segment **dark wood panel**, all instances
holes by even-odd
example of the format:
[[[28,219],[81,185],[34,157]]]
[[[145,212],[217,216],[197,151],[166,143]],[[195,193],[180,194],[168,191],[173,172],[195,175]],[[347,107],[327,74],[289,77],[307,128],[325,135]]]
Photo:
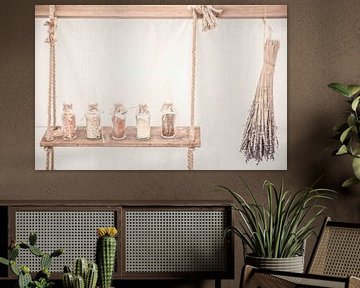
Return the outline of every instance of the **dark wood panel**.
[[[0,230],[1,228],[0,235],[0,257],[2,257],[7,258],[8,236],[8,228],[7,230],[8,224],[8,208],[5,206],[0,206]],[[4,277],[6,278],[8,275],[8,267],[4,265],[0,264],[0,279]]]
[[[230,203],[222,201],[127,201],[119,202],[115,201],[111,203],[98,201],[91,202],[87,201],[77,203],[62,201],[58,201],[56,205],[52,202],[42,201],[12,201],[12,205],[6,209],[9,232],[2,246],[6,248],[8,243],[15,238],[16,227],[15,216],[17,211],[110,211],[115,211],[115,217],[114,222],[118,229],[119,233],[118,241],[117,264],[113,279],[204,279],[227,278],[233,278],[234,274],[233,242],[233,238],[229,239],[226,246],[227,252],[227,272],[213,272],[179,273],[175,272],[167,273],[159,273],[133,274],[125,273],[125,264],[124,260],[126,256],[125,249],[125,212],[128,211],[159,210],[164,211],[177,211],[181,210],[188,211],[225,211],[228,226],[232,223],[232,211]],[[61,279],[61,273],[52,273],[53,279]],[[14,278],[11,272],[8,278]]]

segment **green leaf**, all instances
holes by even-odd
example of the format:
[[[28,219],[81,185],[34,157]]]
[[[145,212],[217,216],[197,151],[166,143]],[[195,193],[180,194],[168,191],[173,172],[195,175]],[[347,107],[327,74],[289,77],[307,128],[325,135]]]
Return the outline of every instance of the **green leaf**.
[[[358,104],[359,106],[360,96],[359,96],[355,98],[355,101],[354,99],[351,105],[352,110],[355,111],[356,111]]]
[[[39,248],[36,246],[31,246],[30,245],[29,250],[33,255],[40,257],[44,255],[44,252],[41,251],[40,248]]]
[[[348,91],[351,96],[353,96],[360,92],[360,85],[348,85],[347,88]]]
[[[21,242],[20,244],[19,242],[19,247],[23,249],[28,249],[29,247],[29,245],[25,243]]]
[[[350,131],[352,130],[353,126],[352,126],[350,127],[349,127],[341,134],[340,139],[341,143],[345,143],[344,142],[346,139]]]
[[[353,178],[350,178],[343,182],[342,187],[347,188],[353,185],[360,183],[360,180],[355,177],[351,177]]]
[[[45,253],[44,255],[43,253],[43,257],[42,255],[40,266],[41,264],[41,269],[49,268],[51,264],[52,256],[51,258],[50,254]]]
[[[64,253],[64,249],[60,248],[62,249],[58,249],[51,253],[51,257],[57,257],[63,254]]]
[[[19,254],[19,250],[18,246],[15,246],[15,247],[9,250],[8,253],[9,260],[16,260],[16,258],[17,258]]]
[[[350,138],[348,145],[347,144],[348,149],[353,156],[356,157],[360,157],[360,139],[358,135],[352,135]]]
[[[328,87],[332,89],[336,92],[343,96],[350,98],[351,96],[350,92],[348,90],[347,86],[343,84],[339,83],[330,83],[332,84],[328,84]]]
[[[12,271],[15,275],[19,276],[20,272],[21,272],[20,268],[17,266],[15,261],[10,261],[10,267]]]
[[[357,125],[356,124],[356,116],[352,113],[348,116],[347,121],[347,123],[349,127]]]
[[[1,257],[0,258],[0,263],[5,265],[9,265],[9,260],[5,258]]]
[[[348,152],[346,145],[342,145],[337,152],[336,155],[339,155],[337,156],[347,154]]]
[[[356,156],[353,160],[352,165],[353,170],[355,175],[357,178],[358,179],[360,180],[360,158],[356,158]]]
[[[35,232],[31,232],[29,236],[29,243],[31,246],[35,246],[37,241],[37,234]]]

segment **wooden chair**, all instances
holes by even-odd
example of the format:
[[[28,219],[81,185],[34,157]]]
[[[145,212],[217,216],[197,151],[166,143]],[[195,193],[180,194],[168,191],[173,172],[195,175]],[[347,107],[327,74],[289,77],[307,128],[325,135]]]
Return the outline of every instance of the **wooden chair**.
[[[318,287],[341,288],[353,288],[360,287],[360,224],[354,224],[331,221],[331,218],[326,218],[323,225],[305,274],[286,272],[282,272],[260,269],[247,265],[243,268],[240,287],[245,288],[266,288],[283,287],[287,288],[298,287]]]

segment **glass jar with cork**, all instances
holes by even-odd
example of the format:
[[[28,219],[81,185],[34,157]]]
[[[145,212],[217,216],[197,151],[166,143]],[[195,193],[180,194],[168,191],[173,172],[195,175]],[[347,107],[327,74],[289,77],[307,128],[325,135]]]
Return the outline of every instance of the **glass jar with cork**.
[[[162,122],[161,133],[161,137],[166,138],[174,138],[175,136],[175,125],[177,114],[177,113],[173,104],[171,103],[164,103],[161,110],[162,114]]]
[[[147,105],[145,103],[144,105],[140,104],[136,115],[136,139],[141,140],[147,140],[151,138],[150,114],[150,112]]]
[[[112,114],[112,124],[113,122],[112,138],[115,140],[122,140],[126,138],[126,118],[127,110],[123,104],[121,103],[116,103],[115,105],[114,103],[114,108]]]
[[[77,138],[76,131],[76,122],[75,115],[73,111],[73,104],[64,103],[63,105],[62,122],[62,134],[63,139],[68,140],[73,140]]]
[[[99,107],[98,103],[93,103],[95,104],[89,104],[87,113],[85,114],[86,122],[86,136],[87,138],[92,140],[96,140],[101,138],[101,125],[100,127],[101,120]]]

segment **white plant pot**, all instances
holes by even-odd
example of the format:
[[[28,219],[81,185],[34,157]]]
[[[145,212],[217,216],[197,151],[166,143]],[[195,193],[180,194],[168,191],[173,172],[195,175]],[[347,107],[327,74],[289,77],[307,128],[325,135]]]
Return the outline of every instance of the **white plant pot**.
[[[245,263],[252,266],[259,268],[272,270],[277,271],[295,272],[299,273],[303,273],[304,271],[304,256],[298,256],[286,258],[269,258],[257,257],[249,255],[246,255],[245,259]]]

